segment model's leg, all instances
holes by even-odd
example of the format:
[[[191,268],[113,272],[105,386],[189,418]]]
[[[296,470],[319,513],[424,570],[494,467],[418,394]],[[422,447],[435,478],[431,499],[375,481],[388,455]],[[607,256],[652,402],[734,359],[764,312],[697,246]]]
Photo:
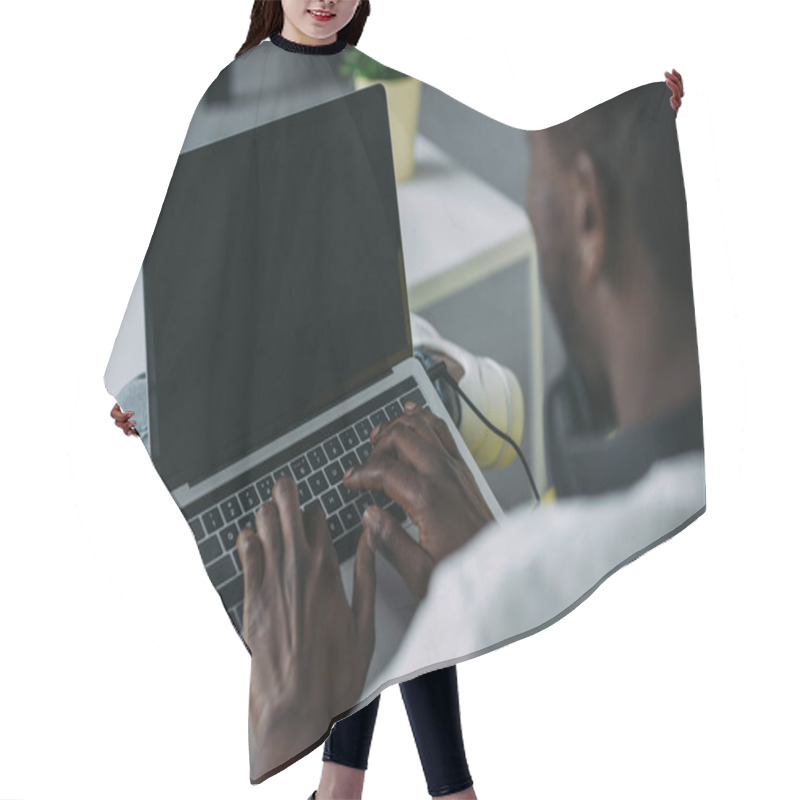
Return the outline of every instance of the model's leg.
[[[369,752],[377,716],[380,694],[375,700],[357,712],[335,723],[329,736],[325,743],[323,753],[323,769],[315,800],[360,800],[368,761]]]
[[[432,671],[400,684],[401,691],[425,775],[429,793],[433,797],[475,798],[473,783],[467,763],[461,727],[456,666]]]

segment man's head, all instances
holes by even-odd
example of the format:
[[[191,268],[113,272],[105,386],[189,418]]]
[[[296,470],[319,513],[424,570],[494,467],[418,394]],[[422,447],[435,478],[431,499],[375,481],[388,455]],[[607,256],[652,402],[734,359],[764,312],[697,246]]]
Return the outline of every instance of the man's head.
[[[683,317],[694,316],[686,207],[674,114],[666,84],[650,84],[622,95],[551,129],[529,132],[531,168],[528,195],[528,209],[538,244],[542,275],[566,345],[594,394],[611,396],[611,359],[620,349],[621,337],[651,336],[648,327],[660,323],[667,308],[677,309]]]

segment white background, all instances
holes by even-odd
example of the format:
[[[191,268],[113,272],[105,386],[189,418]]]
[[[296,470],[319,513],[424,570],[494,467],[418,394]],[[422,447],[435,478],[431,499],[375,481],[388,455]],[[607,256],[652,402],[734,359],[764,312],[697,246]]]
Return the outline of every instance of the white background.
[[[458,666],[464,733],[476,790],[480,798],[777,798],[798,796],[797,522],[797,124],[792,28],[779,3],[485,2],[478,0],[377,0],[359,47],[384,62],[425,81],[516,127],[545,128],[677,67],[685,77],[686,95],[678,120],[689,212],[705,417],[708,512],[687,530],[614,576],[570,616],[538,635]],[[2,367],[3,538],[0,553],[0,798],[306,798],[317,785],[322,748],[258,787],[250,787],[246,735],[249,662],[201,568],[184,522],[140,444],[114,428],[102,377],[188,125],[199,98],[243,42],[249,22],[250,1],[51,2],[3,4]],[[428,796],[398,687],[384,691],[365,787],[366,799]]]

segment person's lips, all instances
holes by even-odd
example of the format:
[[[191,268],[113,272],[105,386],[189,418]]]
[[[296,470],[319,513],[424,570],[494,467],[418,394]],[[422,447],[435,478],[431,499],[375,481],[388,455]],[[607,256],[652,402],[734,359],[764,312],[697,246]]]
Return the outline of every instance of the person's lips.
[[[326,12],[315,10],[310,10],[307,12],[313,16],[316,19],[323,21],[327,21],[336,15],[330,12]]]

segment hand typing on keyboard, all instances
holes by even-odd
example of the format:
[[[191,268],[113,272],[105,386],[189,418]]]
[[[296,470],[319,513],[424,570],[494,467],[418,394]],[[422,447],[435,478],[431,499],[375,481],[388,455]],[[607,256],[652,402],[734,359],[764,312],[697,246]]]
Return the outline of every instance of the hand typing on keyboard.
[[[364,528],[374,536],[375,545],[393,565],[416,597],[420,599],[425,596],[431,574],[437,563],[462,546],[493,520],[492,516],[445,423],[426,409],[407,402],[403,415],[374,429],[370,438],[374,450],[364,462],[346,472],[343,483],[349,488],[379,490],[403,508],[419,530],[419,545],[407,532],[393,515],[376,506],[370,506],[364,516]]]
[[[317,736],[323,736],[332,717],[355,705],[364,686],[375,643],[375,555],[367,536],[361,535],[355,557],[352,609],[345,593],[338,560],[321,505],[317,502],[301,512],[297,487],[291,477],[281,476],[272,489],[272,499],[261,505],[255,515],[255,527],[243,527],[236,542],[244,573],[243,636],[252,654],[249,711],[252,779],[261,778],[269,768],[288,760]]]

